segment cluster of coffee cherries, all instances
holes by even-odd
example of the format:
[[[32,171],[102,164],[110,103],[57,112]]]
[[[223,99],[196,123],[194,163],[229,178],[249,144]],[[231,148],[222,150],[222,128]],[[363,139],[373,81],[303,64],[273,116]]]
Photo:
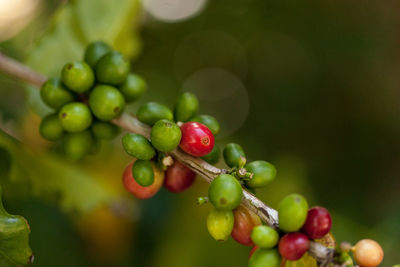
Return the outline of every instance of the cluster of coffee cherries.
[[[127,190],[139,198],[143,199],[151,197],[156,194],[162,185],[170,191],[175,193],[184,191],[192,185],[195,179],[195,173],[180,162],[176,161],[171,165],[172,160],[167,154],[179,147],[184,151],[189,154],[196,157],[202,157],[210,162],[216,163],[220,154],[215,145],[214,136],[218,134],[220,129],[218,121],[213,117],[209,115],[197,115],[199,104],[197,97],[193,94],[189,92],[185,92],[178,97],[173,111],[168,107],[162,104],[155,102],[151,102],[145,103],[138,108],[136,115],[137,119],[143,123],[152,126],[149,139],[142,135],[134,133],[128,133],[122,139],[122,143],[125,150],[128,154],[135,158],[133,162],[126,167],[124,174],[124,184]]]
[[[90,153],[96,153],[99,149],[100,141],[113,139],[118,133],[118,128],[109,122],[121,114],[126,104],[137,100],[146,90],[146,83],[140,76],[130,73],[130,62],[119,52],[113,50],[110,46],[103,42],[97,41],[88,45],[84,54],[84,60],[68,63],[62,68],[61,78],[51,78],[42,85],[41,92],[41,98],[45,104],[54,110],[52,114],[45,116],[42,120],[40,126],[40,134],[46,139],[52,141],[62,140],[63,148],[65,155],[72,160],[78,160]]]

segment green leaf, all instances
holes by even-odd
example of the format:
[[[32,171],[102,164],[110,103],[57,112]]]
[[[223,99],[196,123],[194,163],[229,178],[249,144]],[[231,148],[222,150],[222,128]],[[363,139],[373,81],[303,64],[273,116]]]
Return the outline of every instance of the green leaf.
[[[8,179],[3,179],[7,177],[0,177],[0,182],[10,190],[17,189],[11,194],[15,197],[18,194],[44,198],[49,198],[57,200],[64,211],[71,212],[71,211],[84,212],[91,210],[101,204],[110,202],[113,197],[111,192],[102,186],[88,173],[77,166],[56,155],[49,153],[32,152],[15,139],[0,130],[0,161],[2,162],[0,166],[0,174],[4,174],[8,173]]]
[[[29,245],[29,239],[30,229],[28,224],[26,220],[22,216],[14,215],[10,215],[4,208],[2,202],[2,190],[0,186],[0,265],[3,267],[10,267],[23,266],[33,261],[33,256],[32,251]]]
[[[107,0],[78,0],[76,1],[71,1],[59,8],[52,19],[49,29],[45,33],[39,41],[33,48],[26,60],[26,64],[38,72],[48,76],[59,76],[63,65],[70,61],[79,60],[83,60],[84,49],[91,41],[102,40],[111,44],[113,48],[120,51],[129,57],[133,57],[138,54],[141,47],[137,30],[141,12],[140,0],[118,0],[118,2]],[[41,101],[39,94],[39,90],[33,86],[28,85],[27,90],[28,100],[30,105],[36,113],[42,116],[49,113],[50,109]]]

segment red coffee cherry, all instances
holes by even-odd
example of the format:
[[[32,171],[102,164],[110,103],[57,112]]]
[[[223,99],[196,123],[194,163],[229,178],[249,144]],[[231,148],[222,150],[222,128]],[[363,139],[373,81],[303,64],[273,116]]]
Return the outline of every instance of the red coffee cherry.
[[[309,208],[306,221],[302,228],[302,231],[306,234],[307,234],[309,238],[313,239],[317,239],[321,238],[329,232],[331,228],[332,224],[332,220],[330,214],[326,208],[316,206],[318,207]]]
[[[136,197],[140,199],[146,199],[150,198],[156,194],[158,192],[162,185],[164,180],[164,172],[162,172],[155,167],[153,163],[152,164],[153,169],[154,173],[154,183],[149,186],[145,187],[141,186],[137,183],[132,175],[132,166],[135,161],[134,159],[125,169],[123,175],[123,184],[127,191],[131,193]]]
[[[181,127],[182,137],[180,143],[180,148],[187,153],[193,156],[200,157],[204,156],[211,152],[214,146],[214,137],[210,130],[204,125],[200,123],[196,122],[185,122]]]
[[[258,225],[261,225],[261,221],[259,217],[255,214],[243,206],[241,205],[234,210],[234,227],[231,236],[239,243],[248,246],[255,245],[251,239],[251,233],[254,227]]]
[[[310,242],[307,236],[301,233],[295,232],[297,233],[289,233],[285,235],[280,239],[279,246],[279,251],[282,257],[292,261],[300,259],[309,248]]]
[[[196,175],[195,172],[190,169],[178,161],[175,160],[174,164],[167,169],[164,182],[164,187],[171,192],[176,193],[182,192],[183,191],[190,187],[193,183]]]

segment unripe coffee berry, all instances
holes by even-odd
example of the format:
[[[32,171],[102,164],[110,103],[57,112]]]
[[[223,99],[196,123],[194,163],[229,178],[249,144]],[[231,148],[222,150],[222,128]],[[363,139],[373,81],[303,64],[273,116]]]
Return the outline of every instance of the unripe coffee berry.
[[[64,87],[59,78],[51,78],[45,82],[42,86],[40,92],[41,98],[46,105],[52,108],[57,110],[67,103],[74,101],[74,95]]]
[[[151,185],[146,187],[142,186],[139,185],[135,180],[132,175],[132,166],[135,161],[132,161],[125,169],[123,175],[123,184],[126,190],[132,194],[136,197],[140,199],[147,199],[153,197],[160,189],[163,183],[164,177],[164,172],[161,171],[152,164],[152,166],[154,174],[154,181]]]
[[[135,74],[128,74],[127,78],[126,79],[123,84],[119,88],[124,97],[126,102],[133,102],[139,99],[144,93],[147,89],[147,85],[145,81],[139,76]]]
[[[280,229],[286,232],[294,232],[299,230],[303,225],[306,219],[307,215],[308,208],[308,204],[305,198],[299,194],[292,194],[285,197],[280,203],[278,209],[278,213]]]
[[[240,156],[241,157],[247,158],[246,157],[245,153],[241,146],[235,143],[230,143],[226,145],[223,151],[223,155],[225,163],[230,167],[238,167],[239,165]]]
[[[93,68],[94,68],[100,58],[106,54],[111,51],[111,47],[107,44],[104,42],[100,41],[96,41],[89,44],[85,51],[84,58],[85,62]]]
[[[275,179],[276,173],[276,168],[271,164],[267,162],[262,160],[257,160],[259,161],[254,161],[247,164],[246,165],[245,167],[248,172],[253,173],[253,177],[249,180],[245,181],[247,187],[258,188],[263,187],[270,183]]]
[[[125,150],[128,154],[138,159],[143,160],[148,160],[152,159],[155,155],[156,153],[153,147],[147,139],[143,136],[138,134],[132,133],[127,133],[122,139],[122,143]]]
[[[208,231],[213,238],[218,241],[224,241],[228,239],[231,232],[233,228],[234,221],[234,217],[232,211],[228,210],[218,210],[214,208],[213,208],[209,214],[207,218],[207,227]]]
[[[330,231],[332,224],[332,220],[328,210],[322,207],[314,207],[308,210],[307,218],[302,228],[302,231],[306,234],[312,239],[317,239],[321,238],[326,235]]]
[[[123,95],[114,87],[106,85],[97,85],[89,95],[89,105],[95,117],[99,119],[104,121],[108,121],[113,119],[119,116],[122,112],[125,106],[125,101]]]
[[[89,130],[85,130],[85,131],[73,133],[66,133],[63,139],[63,145],[64,153],[67,157],[68,158],[72,160],[79,160],[85,156],[87,154],[88,154],[92,147],[93,143],[93,139],[91,134]]]
[[[173,150],[178,146],[181,139],[181,130],[174,122],[166,120],[160,120],[152,127],[151,134],[151,141],[153,146],[158,150],[162,152],[169,152]]]
[[[176,160],[175,160],[173,165],[169,167],[168,168],[165,174],[164,187],[171,192],[176,193],[182,192],[183,191],[190,187],[193,183],[195,181],[196,173],[183,164]]]
[[[239,206],[242,199],[243,195],[242,187],[238,181],[234,176],[227,174],[221,174],[214,179],[209,186],[208,195],[210,201],[214,206],[216,208],[220,210],[232,210]]]
[[[261,221],[258,215],[255,214],[242,205],[239,205],[234,211],[234,215],[235,221],[233,230],[231,234],[234,240],[243,245],[249,246],[254,245],[253,241],[251,239],[251,232],[255,226],[261,225]]]
[[[147,160],[136,160],[132,168],[132,174],[135,180],[140,186],[147,187],[153,184],[154,180],[154,173],[153,171],[151,162]]]
[[[206,155],[202,157],[201,158],[208,163],[213,165],[217,163],[218,163],[220,156],[221,152],[218,146],[218,145],[215,144],[211,152]]]
[[[182,134],[182,138],[180,142],[180,148],[187,153],[193,156],[200,157],[204,156],[211,152],[214,146],[214,137],[210,130],[204,125],[200,123],[194,122],[186,122],[181,127]]]
[[[289,260],[294,261],[300,259],[306,252],[309,248],[310,242],[307,236],[301,233],[288,233],[281,238],[279,242],[279,252],[281,256]]]
[[[95,67],[96,77],[99,82],[107,84],[116,85],[121,85],[125,80],[130,70],[130,64],[128,60],[120,53],[116,51],[111,51],[106,54],[99,59]]]
[[[82,131],[86,129],[91,125],[92,121],[92,117],[91,113],[89,109],[85,104],[78,102],[74,102],[66,104],[62,107],[58,114],[59,119],[64,129],[69,132],[78,132]]]
[[[262,248],[271,248],[275,247],[278,243],[279,239],[279,235],[278,232],[274,229],[268,226],[264,225],[261,225],[254,227],[251,234],[251,238],[255,245],[256,245]]]
[[[92,131],[92,132],[95,138],[99,139],[110,140],[114,138],[118,133],[119,132],[119,128],[115,125],[107,122],[101,121],[94,121],[91,127]]]
[[[364,267],[373,267],[377,266],[382,262],[384,255],[384,253],[381,247],[376,241],[369,239],[364,239],[357,242],[357,243],[354,248],[353,255],[356,262],[360,265]]]
[[[199,103],[196,96],[192,93],[188,92],[184,93],[178,97],[177,102],[174,109],[175,121],[186,122],[196,114],[199,106]]]
[[[194,122],[198,122],[203,124],[210,129],[210,130],[215,137],[219,132],[220,130],[220,126],[217,120],[213,117],[209,115],[199,115],[190,119],[190,121]]]
[[[52,114],[43,118],[40,124],[40,130],[39,130],[42,137],[48,140],[52,141],[56,141],[60,139],[63,136],[64,130],[59,119],[58,118],[57,114]]]
[[[275,249],[269,249],[257,248],[254,252],[250,258],[248,265],[248,267],[279,267],[281,262],[281,258],[277,250]]]
[[[139,120],[144,123],[151,126],[155,124],[158,121],[163,119],[171,121],[173,120],[173,114],[171,110],[166,106],[158,103],[156,102],[149,102],[140,106],[138,110],[136,115]]]
[[[65,65],[62,71],[61,77],[64,84],[66,86],[71,90],[78,93],[83,93],[89,90],[93,85],[95,80],[94,73],[90,66],[84,62],[72,62],[74,63],[69,63]]]

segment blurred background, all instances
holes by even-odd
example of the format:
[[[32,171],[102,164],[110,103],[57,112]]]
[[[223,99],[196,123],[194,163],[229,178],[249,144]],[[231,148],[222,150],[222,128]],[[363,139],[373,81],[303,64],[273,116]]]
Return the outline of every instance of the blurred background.
[[[151,100],[162,102],[172,107],[178,94],[184,91],[194,92],[200,99],[200,112],[215,116],[220,122],[222,131],[216,140],[220,146],[232,141],[242,144],[250,160],[263,159],[275,164],[278,170],[278,177],[270,186],[257,192],[257,196],[274,208],[285,195],[296,192],[306,196],[310,205],[323,205],[333,214],[333,233],[338,241],[355,242],[362,238],[372,238],[381,243],[385,252],[384,267],[399,263],[400,237],[400,19],[400,1],[349,1],[181,0],[82,0],[0,0],[0,48],[2,52],[25,63],[45,75],[58,75],[65,61],[82,59],[84,48],[90,41],[103,39],[132,58],[132,70],[147,79],[150,88],[142,100],[129,106],[128,111],[134,112],[141,103]],[[58,153],[60,148],[41,139],[38,132],[40,117],[49,112],[38,97],[38,90],[0,74],[0,183],[3,187],[5,205],[10,213],[23,215],[31,225],[31,246],[35,255],[34,266],[175,266],[246,266],[249,249],[231,240],[224,243],[215,242],[207,233],[205,221],[210,206],[195,206],[196,198],[207,194],[207,185],[201,178],[186,192],[175,196],[163,189],[152,199],[140,202],[124,191],[121,181],[122,169],[131,160],[122,150],[119,137],[112,144],[103,144],[101,153],[77,163],[68,162]]]

